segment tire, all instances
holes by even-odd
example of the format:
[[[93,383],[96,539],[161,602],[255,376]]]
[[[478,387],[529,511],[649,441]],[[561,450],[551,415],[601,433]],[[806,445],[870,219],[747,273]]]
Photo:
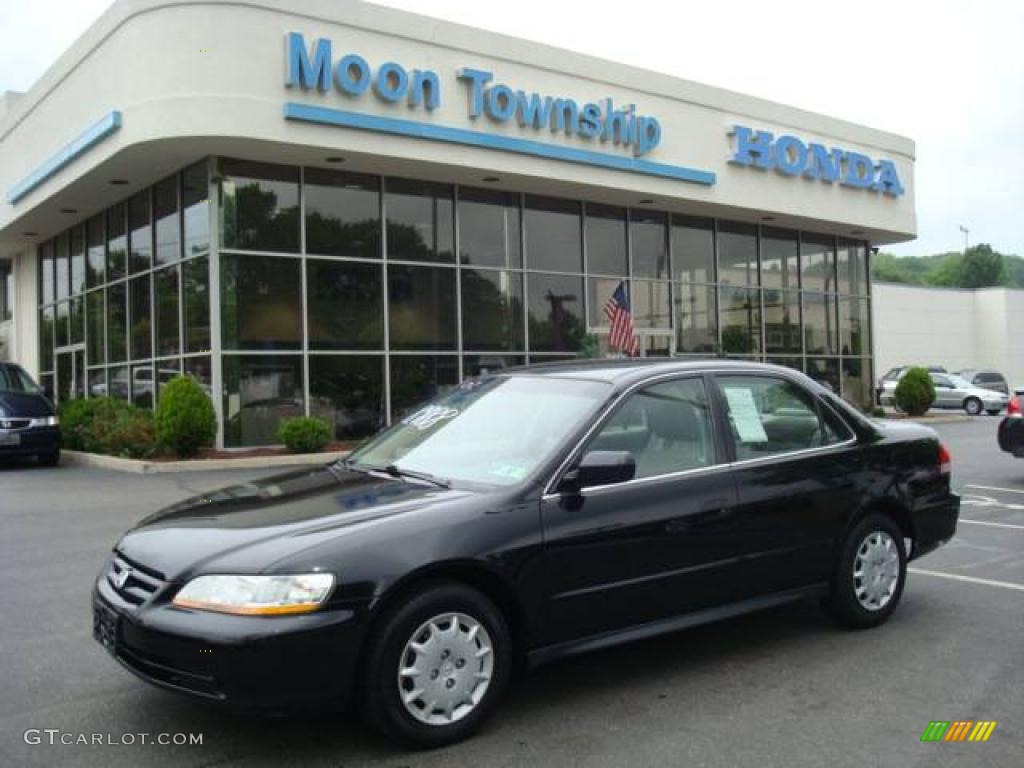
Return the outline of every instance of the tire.
[[[1001,413],[1001,409],[988,409],[987,412],[990,416],[997,416]]]
[[[906,578],[907,558],[901,529],[890,517],[879,514],[869,514],[852,529],[843,545],[833,573],[826,605],[828,610],[841,625],[854,629],[864,629],[877,626],[885,622],[894,611],[901,597]],[[859,577],[858,573],[863,574],[866,568],[868,577]],[[891,560],[889,552],[895,554],[895,561]],[[876,564],[876,560],[883,558],[884,562]],[[877,575],[878,582],[871,581]]]
[[[370,723],[390,739],[415,748],[435,748],[465,739],[475,732],[493,711],[507,686],[512,659],[510,634],[504,617],[492,602],[478,591],[454,582],[434,582],[424,586],[385,613],[367,640],[368,661],[361,691]],[[448,638],[453,616],[459,616],[459,634]],[[420,657],[410,647],[417,638],[424,648]],[[416,675],[402,675],[403,670],[424,668]],[[428,709],[429,701],[438,702],[438,707]],[[454,702],[457,696],[465,696],[461,703]],[[469,636],[474,622],[478,628]]]
[[[973,416],[980,415],[983,410],[983,405],[981,400],[975,397],[968,397],[964,402],[964,409],[968,414]]]
[[[54,467],[59,464],[60,456],[60,448],[45,453],[41,453],[37,455],[39,465],[45,467]]]

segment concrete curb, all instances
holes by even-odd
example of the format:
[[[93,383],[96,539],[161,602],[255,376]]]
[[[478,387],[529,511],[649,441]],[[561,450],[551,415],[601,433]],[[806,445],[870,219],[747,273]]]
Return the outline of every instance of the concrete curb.
[[[880,417],[888,420],[902,422],[911,422],[926,425],[932,424],[955,423],[972,421],[972,417],[968,415],[952,415],[947,415],[916,417],[909,417],[893,418],[892,416]]]
[[[171,461],[159,461],[139,460],[68,450],[63,450],[61,463],[66,465],[98,468],[138,474],[148,474],[239,469],[267,469],[325,464],[346,457],[349,451],[339,451],[310,454],[294,454],[275,456],[268,456]]]

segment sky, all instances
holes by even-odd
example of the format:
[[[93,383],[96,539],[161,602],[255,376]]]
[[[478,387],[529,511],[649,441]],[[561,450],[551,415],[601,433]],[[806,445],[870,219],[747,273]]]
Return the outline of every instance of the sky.
[[[634,4],[608,0],[378,0],[383,4],[537,41],[753,95],[908,136],[917,142],[916,198],[918,240],[884,249],[902,255],[921,255],[963,248],[961,225],[969,229],[969,243],[987,242],[1000,252],[1024,255],[1024,58],[1019,52],[1024,35],[1024,2],[1017,0],[932,1],[918,0],[793,0],[769,4],[761,0],[650,0]],[[111,3],[105,0],[0,0],[0,90],[26,90]]]

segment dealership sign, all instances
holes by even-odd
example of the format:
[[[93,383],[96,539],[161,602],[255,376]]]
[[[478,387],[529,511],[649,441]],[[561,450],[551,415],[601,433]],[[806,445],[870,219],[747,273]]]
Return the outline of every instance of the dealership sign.
[[[875,161],[867,155],[835,147],[829,147],[816,143],[807,143],[792,135],[776,136],[769,131],[755,130],[736,124],[728,134],[734,138],[734,152],[729,160],[731,164],[775,171],[784,176],[796,176],[851,187],[864,189],[894,197],[904,194],[894,163],[886,159]]]

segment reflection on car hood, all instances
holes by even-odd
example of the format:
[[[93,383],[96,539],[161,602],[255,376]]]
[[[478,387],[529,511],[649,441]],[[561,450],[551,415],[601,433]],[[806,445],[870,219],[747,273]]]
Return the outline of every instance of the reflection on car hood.
[[[230,554],[233,564],[243,563],[246,571],[257,572],[276,560],[302,550],[311,540],[374,520],[410,512],[470,495],[468,491],[447,489],[345,470],[339,467],[323,467],[297,471],[222,489],[178,503],[144,519],[123,537],[117,548],[129,559],[160,572],[172,580]]]
[[[48,416],[54,414],[53,406],[42,394],[32,393],[0,392],[0,416],[11,418],[32,418]]]

